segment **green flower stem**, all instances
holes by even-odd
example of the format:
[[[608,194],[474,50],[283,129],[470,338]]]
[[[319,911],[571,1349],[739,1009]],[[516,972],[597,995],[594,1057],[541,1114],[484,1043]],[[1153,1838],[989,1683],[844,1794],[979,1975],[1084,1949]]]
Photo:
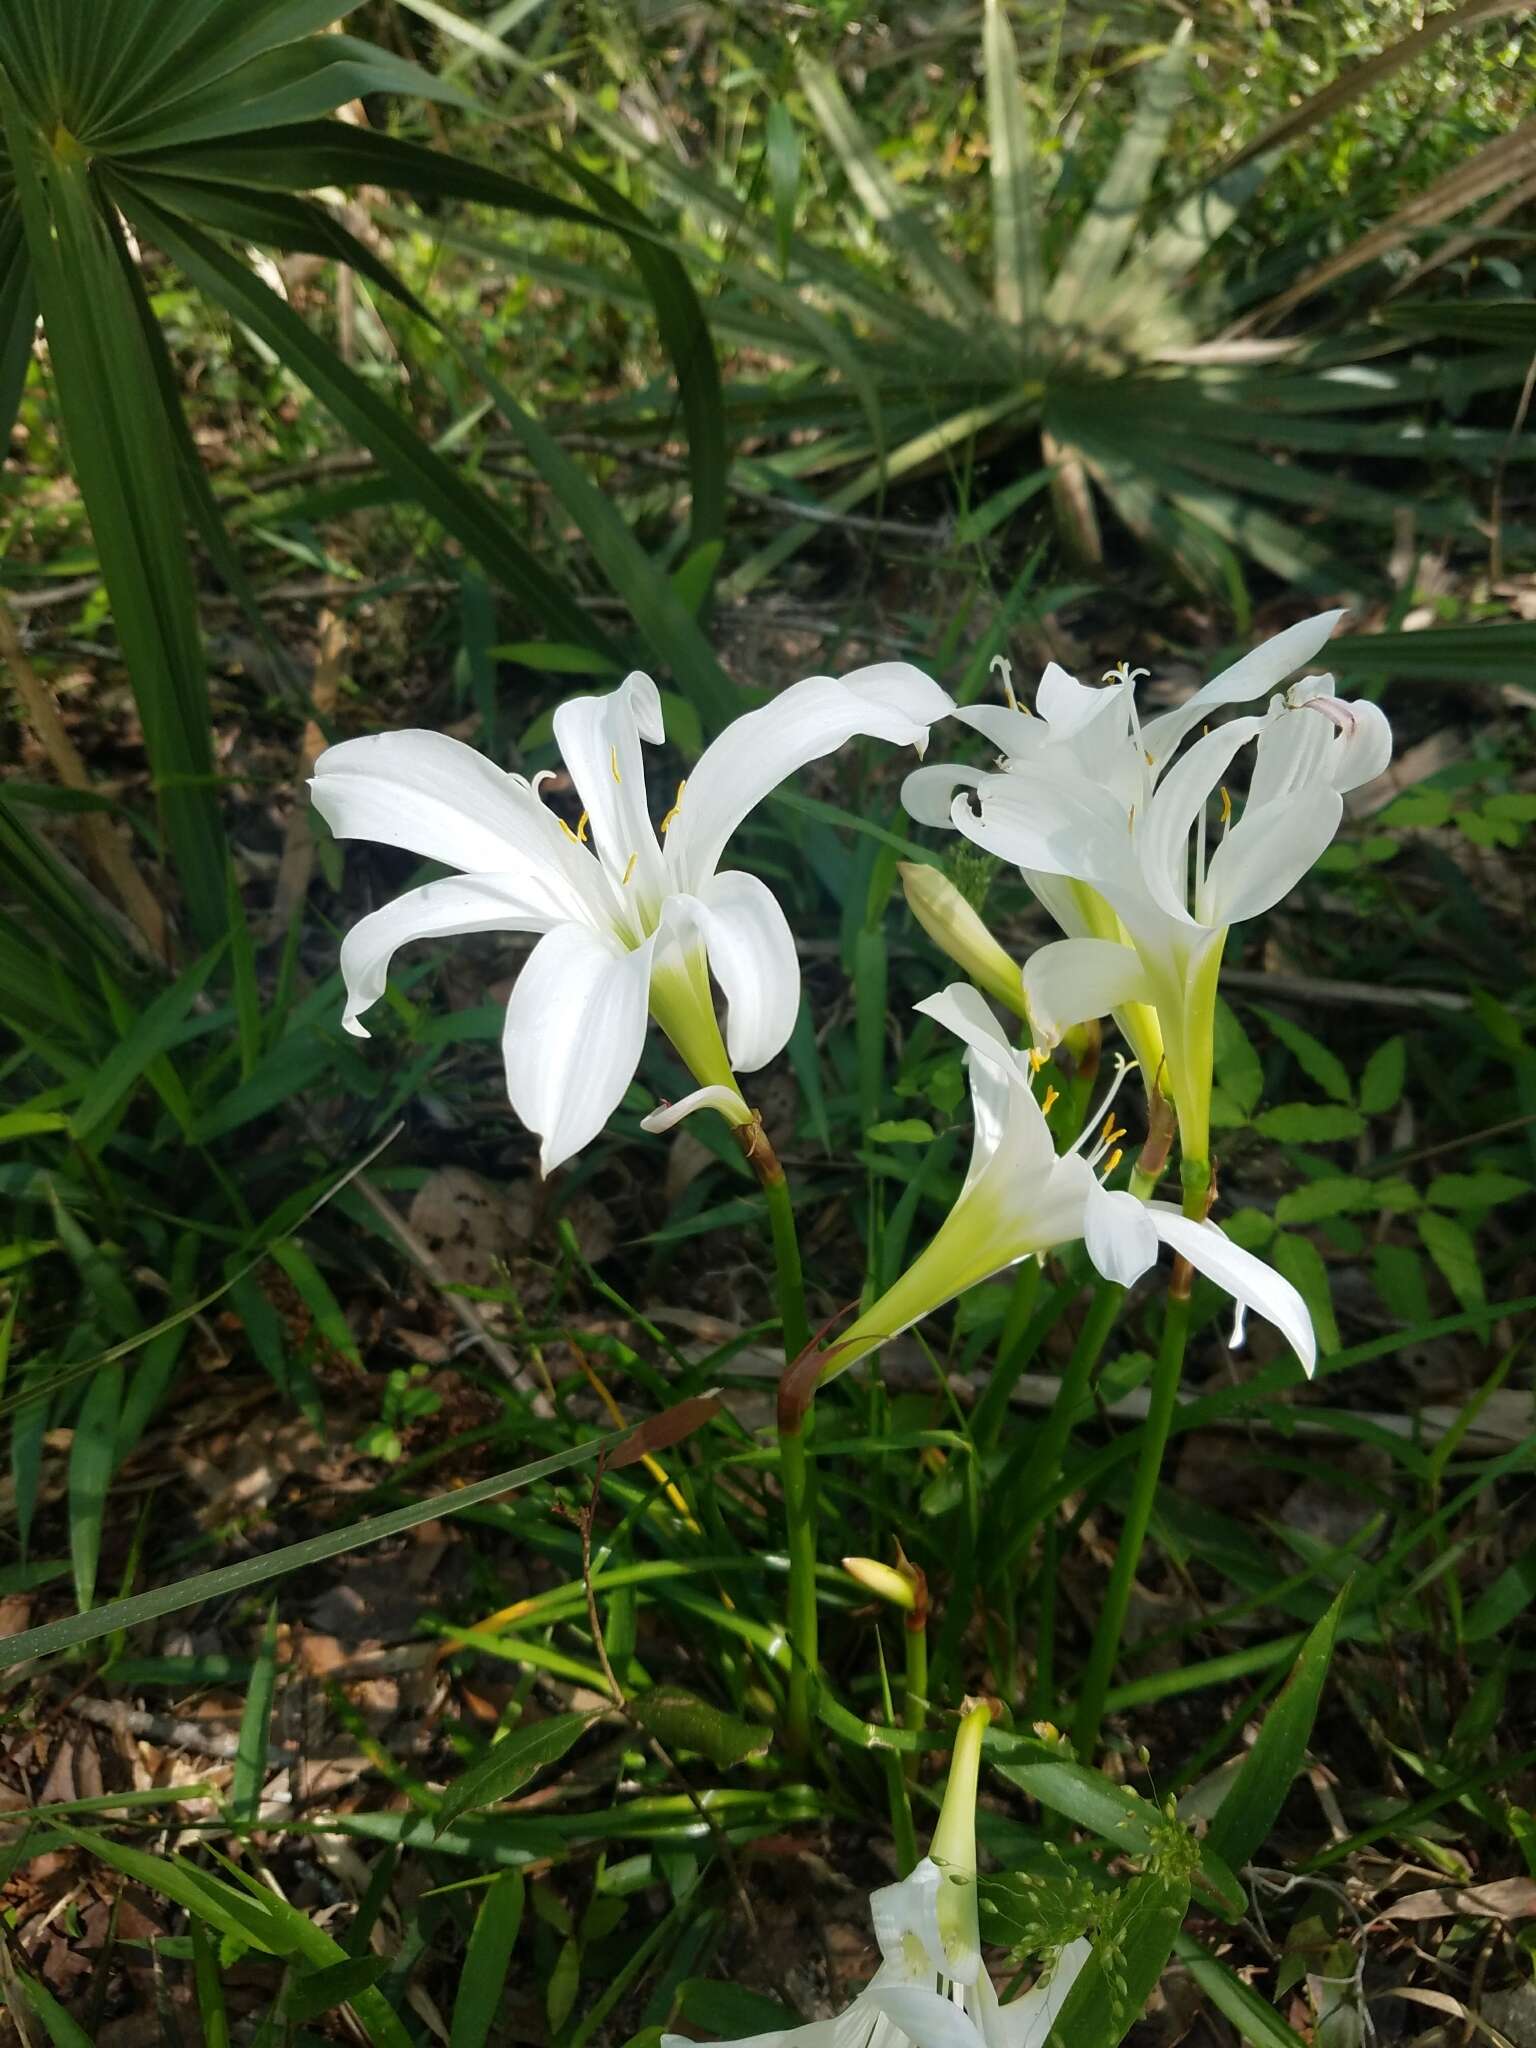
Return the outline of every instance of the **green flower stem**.
[[[925,1727],[928,1696],[928,1653],[927,1630],[928,1615],[925,1595],[919,1608],[906,1617],[903,1631],[905,1650],[903,1721],[905,1728],[920,1734]],[[921,1755],[914,1750],[905,1757],[907,1779],[916,1781]]]
[[[787,1628],[791,1657],[786,1716],[786,1739],[792,1754],[803,1757],[810,1748],[813,1698],[818,1664],[818,1623],[815,1579],[817,1547],[815,1476],[806,1445],[812,1413],[809,1402],[790,1428],[782,1416],[779,1436],[781,1489],[784,1503],[789,1569]],[[743,1135],[743,1149],[759,1175],[769,1212],[786,1367],[802,1355],[811,1343],[799,1247],[790,1192],[780,1164],[757,1124]]]
[[[1018,1493],[1025,1505],[1023,1519],[1010,1538],[1010,1550],[1015,1553],[1032,1539],[1040,1521],[1038,1505],[1058,1473],[1074,1417],[1087,1400],[1092,1375],[1117,1318],[1125,1290],[1115,1282],[1100,1280],[1083,1322],[1056,1397],[1035,1438]]]
[[[1090,1758],[1096,1746],[1107,1693],[1119,1653],[1125,1619],[1152,1512],[1165,1449],[1176,1409],[1191,1311],[1189,1294],[1181,1288],[1181,1269],[1176,1266],[1168,1300],[1161,1345],[1151,1384],[1150,1405],[1127,1513],[1079,1697],[1073,1728],[1073,1741],[1081,1758]]]

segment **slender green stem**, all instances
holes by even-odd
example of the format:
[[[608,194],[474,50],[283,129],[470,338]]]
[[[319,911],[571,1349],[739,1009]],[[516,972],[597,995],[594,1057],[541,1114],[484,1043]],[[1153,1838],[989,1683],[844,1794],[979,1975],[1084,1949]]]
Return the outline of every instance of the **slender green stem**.
[[[925,1599],[922,1608],[907,1618],[903,1631],[905,1648],[903,1723],[908,1730],[920,1733],[925,1727],[928,1692],[927,1612]],[[916,1779],[920,1760],[919,1752],[913,1751],[904,1758],[908,1779]]]
[[[810,1342],[811,1335],[806,1308],[804,1285],[792,1201],[783,1172],[775,1159],[772,1172],[764,1175],[762,1182],[768,1208],[776,1268],[776,1287],[786,1364],[798,1357]]]
[[[1074,1417],[1087,1400],[1092,1374],[1115,1323],[1125,1290],[1116,1283],[1101,1280],[1085,1317],[1055,1399],[1034,1438],[1018,1490],[1024,1513],[1008,1535],[1007,1556],[1016,1559],[1032,1540],[1040,1521],[1039,1503],[1057,1476]]]
[[[1124,1623],[1153,1507],[1165,1449],[1176,1409],[1191,1310],[1189,1297],[1170,1291],[1160,1349],[1151,1384],[1150,1405],[1130,1501],[1080,1693],[1073,1728],[1073,1739],[1080,1756],[1088,1759],[1096,1747],[1105,1701],[1118,1656]]]
[[[786,1737],[791,1753],[802,1757],[810,1747],[813,1696],[818,1662],[818,1625],[815,1576],[817,1548],[816,1498],[813,1467],[807,1453],[806,1437],[812,1424],[809,1407],[794,1429],[780,1428],[780,1479],[785,1511],[789,1573],[787,1627],[792,1658],[788,1686]],[[788,1186],[777,1160],[770,1154],[757,1162],[768,1208],[775,1259],[776,1279],[786,1365],[791,1364],[809,1346],[811,1339],[793,1208]]]

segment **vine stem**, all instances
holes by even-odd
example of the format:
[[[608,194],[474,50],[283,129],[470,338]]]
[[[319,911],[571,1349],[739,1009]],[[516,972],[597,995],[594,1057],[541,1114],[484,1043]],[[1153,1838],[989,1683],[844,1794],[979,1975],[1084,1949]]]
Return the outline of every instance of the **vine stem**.
[[[817,1509],[814,1473],[806,1445],[812,1418],[809,1401],[790,1427],[781,1406],[779,1439],[781,1488],[786,1520],[786,1543],[789,1567],[787,1629],[791,1658],[784,1734],[791,1754],[802,1758],[810,1749],[813,1699],[818,1667],[818,1619],[815,1575],[817,1551]],[[762,1186],[767,1205],[775,1262],[776,1286],[786,1367],[809,1348],[811,1336],[792,1199],[783,1169],[758,1122],[740,1128],[737,1137]]]

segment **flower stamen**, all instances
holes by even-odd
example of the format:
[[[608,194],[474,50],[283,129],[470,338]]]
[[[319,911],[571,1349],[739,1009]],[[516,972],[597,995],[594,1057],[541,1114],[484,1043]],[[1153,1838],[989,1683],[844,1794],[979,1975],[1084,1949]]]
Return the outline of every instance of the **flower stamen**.
[[[612,777],[616,785],[622,785],[622,777],[619,769],[616,744],[610,748],[610,766]]]
[[[632,877],[639,860],[639,852],[637,848],[630,856],[621,883],[621,887],[627,886]]]
[[[661,821],[660,828],[661,833],[665,835],[679,814],[683,796],[687,785],[686,778],[679,782],[673,805]]]
[[[1042,1114],[1049,1115],[1059,1098],[1059,1091],[1053,1086],[1049,1086],[1041,1105]]]
[[[1012,683],[1012,664],[1010,659],[1001,653],[991,658],[990,669],[999,676],[1009,709],[1026,710],[1018,702]]]

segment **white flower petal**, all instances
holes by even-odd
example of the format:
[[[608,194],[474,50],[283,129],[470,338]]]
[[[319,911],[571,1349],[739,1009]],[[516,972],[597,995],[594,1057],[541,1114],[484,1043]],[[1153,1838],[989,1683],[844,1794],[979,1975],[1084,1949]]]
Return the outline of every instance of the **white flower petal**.
[[[984,771],[962,766],[932,764],[919,767],[909,772],[901,785],[901,801],[910,816],[919,824],[942,828],[950,826],[955,792],[962,787],[974,787],[983,779]]]
[[[1207,871],[1203,908],[1204,920],[1213,927],[1223,927],[1256,916],[1281,900],[1310,869],[1335,836],[1342,817],[1342,798],[1331,786],[1319,786],[1257,809],[1250,806],[1211,856]]]
[[[596,1136],[621,1100],[637,1069],[645,1037],[654,936],[632,951],[610,936],[571,923],[551,930],[535,946],[512,991],[502,1040],[509,1098],[519,1119],[541,1138],[541,1169],[548,1174]]]
[[[1385,773],[1392,759],[1393,739],[1391,726],[1381,707],[1369,701],[1355,700],[1347,706],[1352,723],[1333,744],[1328,755],[1329,776],[1333,786],[1343,794],[1365,785]]]
[[[1228,1293],[1242,1310],[1252,1311],[1274,1324],[1286,1338],[1310,1377],[1316,1364],[1316,1341],[1310,1315],[1298,1290],[1261,1260],[1232,1242],[1216,1224],[1189,1220],[1174,1205],[1153,1202],[1145,1205],[1160,1238],[1194,1267]]]
[[[443,734],[421,729],[363,736],[328,748],[319,756],[310,786],[315,805],[336,837],[370,839],[455,868],[478,873],[515,873],[534,862],[567,879],[573,915],[580,915],[580,898],[562,849],[560,826],[523,779],[511,776],[474,749]]]
[[[1190,700],[1142,726],[1143,744],[1159,766],[1166,762],[1185,735],[1207,718],[1213,709],[1240,702],[1250,702],[1276,688],[1323,649],[1345,611],[1333,610],[1310,617],[1266,640],[1199,690]]]
[[[878,2012],[867,2004],[865,1994],[854,2001],[835,2017],[739,2038],[731,2044],[731,2048],[868,2048],[874,2028],[879,2024]],[[660,2038],[660,2048],[698,2048],[698,2043],[690,2037],[664,2032]]]
[[[370,1035],[357,1018],[384,994],[391,957],[401,945],[421,938],[440,938],[495,931],[545,932],[568,917],[557,892],[547,888],[538,869],[521,876],[471,874],[443,879],[415,889],[361,919],[344,937],[340,951],[340,965],[348,994],[342,1024],[354,1036]]]
[[[1140,882],[1132,861],[1127,813],[1111,791],[1081,776],[1067,760],[1060,766],[1017,768],[982,779],[977,785],[979,807],[962,797],[954,799],[950,822],[975,843],[1026,870],[1072,877],[1105,890],[1135,890]]]
[[[688,901],[727,1005],[726,1042],[733,1069],[755,1071],[777,1055],[789,1040],[800,1005],[800,974],[793,936],[775,895],[760,879],[742,871],[727,871],[711,877],[698,899],[671,899],[669,912]]]
[[[1143,964],[1134,949],[1113,941],[1083,937],[1052,942],[1036,950],[1024,965],[1025,997],[1040,1045],[1053,1047],[1072,1025],[1102,1017],[1126,1004],[1151,1002],[1154,998]]]
[[[1049,1973],[1018,1998],[996,2009],[999,2026],[997,2048],[1043,2048],[1077,1979],[1092,1953],[1091,1943],[1082,1937],[1065,1945]]]
[[[878,1978],[903,1983],[930,1980],[942,1966],[944,1948],[937,1907],[943,1875],[931,1857],[925,1856],[903,1880],[876,1889],[870,1896],[870,1908],[876,1940],[885,1963]]]
[[[1086,1202],[1084,1213],[1084,1240],[1091,1262],[1105,1279],[1129,1287],[1156,1262],[1159,1246],[1158,1229],[1145,1204],[1127,1191],[1109,1191],[1096,1183]]]
[[[863,1995],[916,2048],[987,2048],[984,2038],[975,2021],[958,2005],[932,1988],[901,1984],[882,1984],[877,1976]]]
[[[822,675],[796,683],[766,705],[734,720],[706,749],[690,777],[668,836],[667,857],[676,888],[697,891],[714,871],[729,837],[747,814],[793,772],[860,734],[923,749],[930,725],[951,711],[951,700],[938,685],[911,664],[885,661],[853,672],[840,679]]]
[[[1169,917],[1189,919],[1190,836],[1197,819],[1215,794],[1237,752],[1264,729],[1264,719],[1249,717],[1232,720],[1199,740],[1168,772],[1136,827],[1136,849],[1152,898]]]
[[[1015,1053],[983,996],[971,984],[955,983],[914,1005],[916,1010],[944,1026],[965,1043],[974,1122],[972,1155],[962,1193],[970,1188],[991,1161],[1010,1127],[1016,1126],[1015,1138],[1046,1171],[1054,1152],[1043,1116],[1034,1102],[1029,1073]]]
[[[695,1090],[679,1100],[662,1105],[641,1119],[641,1128],[656,1135],[669,1131],[687,1117],[701,1109],[713,1109],[733,1125],[744,1125],[752,1122],[752,1112],[739,1093],[720,1084],[710,1084]]]
[[[664,738],[659,692],[650,677],[636,670],[612,692],[563,701],[554,714],[554,735],[589,820],[590,837],[611,879],[657,906],[664,891],[661,851],[649,813],[641,740],[659,744]]]
[[[1128,725],[1131,684],[1083,685],[1053,660],[1043,671],[1036,698],[1036,709],[1040,717],[1049,723],[1053,740],[1078,738],[1101,719]],[[1095,739],[1107,743],[1111,737],[1108,724],[1095,732]]]
[[[1049,735],[1042,723],[1023,709],[999,704],[956,706],[953,716],[982,734],[1001,756],[1009,760],[1032,754],[1049,742]]]

